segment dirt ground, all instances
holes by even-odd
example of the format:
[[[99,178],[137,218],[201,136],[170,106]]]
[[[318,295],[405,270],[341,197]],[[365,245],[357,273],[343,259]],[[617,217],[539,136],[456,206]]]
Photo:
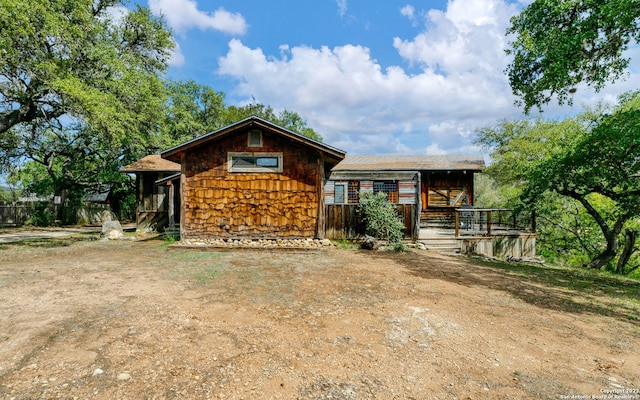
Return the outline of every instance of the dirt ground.
[[[472,260],[417,251],[402,253],[371,253],[355,250],[278,251],[256,250],[225,252],[166,249],[161,239],[141,241],[75,241],[0,246],[0,399],[297,399],[550,399],[595,398],[640,399],[640,321],[628,313],[637,306],[583,294],[571,286],[551,285],[521,270],[508,271]]]

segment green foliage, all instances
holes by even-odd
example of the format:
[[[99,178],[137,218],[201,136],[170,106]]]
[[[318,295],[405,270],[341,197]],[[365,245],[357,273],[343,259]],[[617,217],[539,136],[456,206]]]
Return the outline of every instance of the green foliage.
[[[296,112],[285,110],[278,114],[276,114],[272,107],[257,103],[253,103],[242,107],[231,106],[227,108],[225,118],[225,126],[249,117],[255,116],[271,122],[284,128],[310,138],[317,141],[322,141],[322,137],[311,128],[306,125],[306,121]]]
[[[195,138],[206,133],[216,130],[224,125],[225,108],[224,103],[224,93],[215,91],[206,85],[201,85],[192,80],[184,82],[169,82],[165,84],[169,96],[167,102],[161,130],[161,140],[158,144],[158,149],[165,149]]]
[[[170,34],[163,21],[151,15],[148,9],[141,7],[129,11],[121,18],[112,18],[118,7],[122,7],[125,2],[118,0],[0,0],[0,80],[4,82],[0,87],[0,134],[22,123],[35,123],[41,126],[56,122],[65,123],[70,119],[90,124],[94,132],[115,137],[122,137],[136,131],[147,129],[155,123],[164,101],[164,90],[159,76],[166,68],[173,44]]]
[[[493,163],[487,171],[502,184],[512,184],[519,192],[523,207],[535,207],[538,215],[538,230],[542,253],[551,257],[557,256],[571,263],[584,262],[585,256],[590,260],[587,266],[600,269],[611,265],[614,259],[621,255],[620,239],[624,229],[636,225],[640,210],[640,96],[637,92],[624,95],[619,106],[611,110],[603,108],[588,110],[579,116],[561,121],[536,121],[502,122],[498,127],[484,129],[479,132],[478,143],[492,150]],[[627,268],[620,264],[615,270],[631,272],[635,266]],[[637,257],[629,258],[635,265]]]
[[[535,0],[522,13],[511,20],[512,26],[507,30],[507,35],[515,35],[508,51],[514,58],[507,70],[513,93],[520,98],[527,112],[533,107],[540,107],[549,102],[554,94],[560,103],[571,102],[570,95],[575,92],[578,84],[583,82],[599,90],[608,82],[612,82],[622,77],[630,62],[621,55],[632,41],[640,42],[640,0],[613,0],[603,1],[581,0]]]
[[[392,204],[388,203],[386,194],[382,192],[375,193],[367,192],[360,193],[360,202],[358,205],[358,212],[362,217],[365,227],[365,233],[378,239],[387,240],[392,248],[397,251],[404,250],[404,245],[402,241],[404,236],[404,225],[399,217],[395,208]]]
[[[31,225],[43,227],[50,226],[55,223],[55,216],[53,212],[49,207],[49,202],[35,202],[33,208],[30,218],[26,223],[27,225]]]

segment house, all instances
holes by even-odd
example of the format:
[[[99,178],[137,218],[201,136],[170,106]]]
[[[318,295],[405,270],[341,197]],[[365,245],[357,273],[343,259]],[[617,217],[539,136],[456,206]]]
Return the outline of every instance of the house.
[[[360,192],[385,192],[389,202],[396,205],[399,214],[405,223],[405,238],[419,239],[420,228],[439,221],[453,218],[456,209],[465,206],[473,206],[473,190],[474,174],[480,172],[485,166],[483,156],[459,156],[397,155],[349,155],[332,169],[329,180],[325,187],[328,222],[328,230],[327,234],[328,238],[352,237],[357,236],[359,232],[355,210]]]
[[[154,156],[147,157],[124,168],[123,172],[136,172],[139,193],[138,226],[173,227],[178,224],[181,239],[295,239],[304,238],[355,239],[365,233],[357,212],[360,192],[385,192],[390,203],[394,204],[405,225],[404,238],[412,240],[437,240],[439,247],[443,241],[451,242],[456,251],[478,251],[488,255],[509,254],[514,256],[535,254],[535,233],[516,230],[515,218],[503,217],[501,213],[512,210],[483,210],[474,208],[474,175],[484,168],[483,156],[463,156],[347,155],[344,151],[306,137],[256,117],[251,117],[174,147]]]
[[[328,173],[345,157],[345,152],[288,130],[256,117],[250,117],[162,152],[161,158],[180,164],[179,189],[181,205],[179,218],[181,239],[202,238],[323,238],[325,230],[324,220],[324,190]]]
[[[139,160],[120,169],[120,173],[135,174],[136,178],[137,197],[136,220],[136,225],[138,229],[153,229],[160,230],[170,224],[169,211],[176,204],[180,204],[180,198],[178,192],[170,192],[168,184],[160,185],[156,183],[170,177],[174,177],[182,171],[180,164],[161,158],[160,155],[155,154],[146,156]]]

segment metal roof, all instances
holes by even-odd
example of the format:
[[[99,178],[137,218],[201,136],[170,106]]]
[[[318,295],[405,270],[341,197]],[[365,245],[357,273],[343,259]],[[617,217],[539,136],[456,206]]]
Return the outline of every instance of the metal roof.
[[[423,170],[442,171],[458,170],[481,171],[485,166],[484,158],[480,155],[370,155],[347,155],[344,159],[333,168],[332,171],[419,171]]]

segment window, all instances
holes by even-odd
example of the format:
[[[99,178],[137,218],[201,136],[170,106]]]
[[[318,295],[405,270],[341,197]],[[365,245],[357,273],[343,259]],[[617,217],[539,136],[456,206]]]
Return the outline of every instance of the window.
[[[359,181],[349,181],[348,184],[348,203],[352,204],[356,204],[359,203],[359,189],[360,191],[359,185],[360,187]]]
[[[258,130],[252,130],[248,132],[248,147],[262,147],[262,132]]]
[[[228,172],[253,172],[276,173],[281,173],[283,170],[282,153],[250,153],[228,152]]]
[[[398,203],[398,186],[396,181],[376,181],[373,185],[373,189],[374,193],[383,192],[387,194],[387,201],[390,203]]]
[[[341,204],[345,203],[345,184],[336,184],[335,187],[335,203],[337,204]]]
[[[350,181],[348,182],[340,182],[335,184],[334,189],[335,203],[338,204],[357,204],[359,201],[359,181]]]

